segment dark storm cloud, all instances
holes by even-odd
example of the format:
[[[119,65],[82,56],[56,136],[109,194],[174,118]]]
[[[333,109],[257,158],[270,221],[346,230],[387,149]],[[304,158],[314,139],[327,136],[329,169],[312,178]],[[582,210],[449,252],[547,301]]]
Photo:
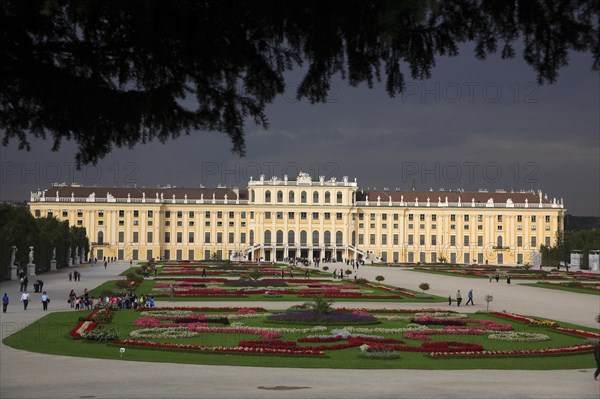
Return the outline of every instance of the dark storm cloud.
[[[292,175],[300,168],[314,175],[357,177],[360,186],[410,189],[413,184],[419,189],[438,188],[543,189],[551,197],[563,197],[569,212],[578,215],[598,215],[600,166],[598,74],[590,72],[591,57],[573,53],[569,66],[559,71],[558,81],[554,85],[536,86],[534,72],[520,60],[502,61],[493,56],[484,62],[475,60],[469,47],[465,47],[459,57],[439,59],[431,79],[421,82],[408,82],[405,94],[390,99],[382,86],[350,88],[344,81],[335,80],[327,103],[314,105],[294,100],[293,84],[288,85],[288,91],[265,110],[271,123],[267,131],[247,122],[247,157],[240,158],[230,152],[230,139],[224,134],[201,132],[164,143],[152,143],[130,149],[117,149],[94,167],[87,167],[75,172],[73,161],[74,145],[66,142],[58,153],[52,153],[48,142],[33,140],[31,153],[17,151],[15,142],[0,149],[2,164],[1,199],[27,199],[31,190],[49,185],[51,181],[77,181],[84,184],[143,185],[171,184],[189,186],[225,184],[244,186],[249,175],[257,178],[259,174]],[[288,78],[292,83],[301,79],[292,72]]]

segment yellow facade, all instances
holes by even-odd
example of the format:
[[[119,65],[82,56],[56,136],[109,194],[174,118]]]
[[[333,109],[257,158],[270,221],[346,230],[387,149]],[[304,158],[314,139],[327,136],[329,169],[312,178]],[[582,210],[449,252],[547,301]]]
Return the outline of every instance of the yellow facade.
[[[452,263],[539,264],[539,245],[554,245],[558,233],[562,232],[565,209],[561,201],[550,200],[540,192],[496,192],[432,191],[426,192],[404,191],[361,191],[355,181],[318,178],[314,180],[302,173],[294,180],[272,178],[249,181],[247,190],[219,188],[126,188],[108,187],[54,186],[31,195],[30,208],[35,217],[53,216],[72,225],[85,227],[92,244],[91,253],[99,259],[110,257],[126,260],[141,260],[155,258],[190,260],[209,259],[214,253],[221,258],[279,260],[295,257],[312,258],[363,259],[376,262],[436,263],[445,260]]]

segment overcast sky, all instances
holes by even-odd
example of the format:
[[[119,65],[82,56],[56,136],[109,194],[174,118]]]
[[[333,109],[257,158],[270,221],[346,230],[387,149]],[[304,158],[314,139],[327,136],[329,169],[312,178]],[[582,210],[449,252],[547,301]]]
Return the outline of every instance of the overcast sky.
[[[87,185],[139,185],[215,186],[220,183],[244,188],[250,176],[257,178],[260,174],[295,177],[300,168],[313,176],[357,177],[360,188],[375,188],[425,189],[434,188],[476,190],[480,188],[515,190],[541,189],[550,197],[563,198],[569,213],[580,216],[600,216],[600,76],[591,70],[592,61],[590,55],[573,53],[569,66],[561,69],[556,83],[537,86],[535,72],[520,59],[502,60],[494,54],[482,62],[475,58],[470,47],[465,46],[458,57],[439,59],[429,81],[409,81],[404,97],[388,98],[383,86],[350,88],[342,79],[335,80],[328,103],[313,105],[292,100],[302,72],[289,73],[287,93],[265,109],[271,125],[266,131],[249,122],[246,126],[247,155],[244,159],[232,154],[229,137],[220,133],[200,132],[161,144],[156,142],[130,149],[116,149],[95,167],[89,166],[77,171],[74,167],[74,143],[64,142],[59,152],[50,152],[52,142],[32,140],[32,152],[18,151],[16,141],[1,149],[1,200],[27,200],[30,191],[49,186],[54,181],[67,182],[74,181]]]

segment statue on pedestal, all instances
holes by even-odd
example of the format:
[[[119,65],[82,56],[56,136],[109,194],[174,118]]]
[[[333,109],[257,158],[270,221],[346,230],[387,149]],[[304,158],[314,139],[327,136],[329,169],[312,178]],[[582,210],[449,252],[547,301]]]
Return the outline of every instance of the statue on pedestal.
[[[68,247],[67,258],[71,258],[72,250],[71,246]]]
[[[8,266],[13,267],[15,265],[16,257],[17,247],[13,245],[12,248],[12,252],[11,256],[10,265]]]
[[[35,264],[33,263],[34,259],[34,246],[30,246],[29,259],[29,264]]]
[[[56,260],[56,247],[54,247],[52,253],[52,260]]]

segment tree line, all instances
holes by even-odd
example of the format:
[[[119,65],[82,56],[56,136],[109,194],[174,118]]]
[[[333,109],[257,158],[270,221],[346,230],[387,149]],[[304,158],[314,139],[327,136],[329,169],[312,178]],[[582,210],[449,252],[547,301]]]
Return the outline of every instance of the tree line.
[[[0,204],[0,279],[4,280],[10,278],[10,271],[9,266],[13,246],[17,247],[15,262],[21,270],[26,270],[26,266],[29,261],[29,247],[34,245],[34,262],[36,266],[36,273],[42,273],[49,270],[53,249],[56,248],[56,259],[58,269],[68,265],[68,251],[70,246],[74,257],[75,248],[79,247],[79,255],[85,254],[89,249],[89,241],[84,227],[69,226],[68,221],[60,221],[54,217],[35,218],[30,212],[27,206],[6,204]]]
[[[583,258],[581,264],[583,268],[589,268],[589,252],[593,250],[600,250],[600,227],[592,227],[590,228],[580,228],[566,231],[558,236],[556,245],[548,247],[542,245],[540,249],[542,256],[542,264],[550,266],[558,266],[561,261],[566,262],[570,262],[570,255],[573,250],[580,250],[583,254]]]

